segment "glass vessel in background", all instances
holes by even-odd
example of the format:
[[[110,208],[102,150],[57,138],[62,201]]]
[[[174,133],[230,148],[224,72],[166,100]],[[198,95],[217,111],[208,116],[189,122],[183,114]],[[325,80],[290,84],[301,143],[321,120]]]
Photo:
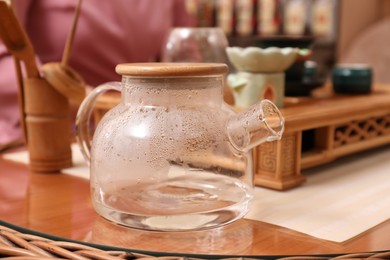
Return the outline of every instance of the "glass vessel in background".
[[[176,28],[172,29],[167,39],[165,47],[162,54],[162,62],[206,62],[229,63],[224,49],[229,45],[225,34],[221,28],[215,27],[200,27],[196,28]]]
[[[228,46],[228,41],[226,35],[222,29],[218,27],[196,27],[192,28],[188,27],[179,27],[171,30],[162,53],[162,62],[188,62],[217,63],[224,63],[228,65],[229,71],[233,71],[234,68],[227,57],[226,50]],[[230,105],[234,105],[234,100],[232,91],[225,85],[223,89],[225,102]]]
[[[262,101],[245,111],[237,113],[223,101],[222,88],[227,69],[227,64],[205,63],[146,63],[142,64],[119,64],[115,70],[122,75],[122,82],[107,83],[94,89],[81,104],[76,121],[78,132],[78,140],[84,155],[90,163],[90,180],[93,205],[97,212],[105,218],[119,224],[142,229],[172,231],[210,228],[231,222],[242,217],[247,213],[253,194],[253,167],[250,149],[261,143],[280,139],[284,128],[283,118],[275,105],[267,100]],[[98,125],[90,144],[88,123],[96,98],[106,90],[116,90],[122,93],[121,103],[107,112]]]

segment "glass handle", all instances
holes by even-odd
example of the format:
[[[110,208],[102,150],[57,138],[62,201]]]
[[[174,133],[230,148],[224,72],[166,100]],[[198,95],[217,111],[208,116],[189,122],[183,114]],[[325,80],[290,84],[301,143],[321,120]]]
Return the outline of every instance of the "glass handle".
[[[105,92],[109,90],[115,90],[121,92],[122,88],[120,82],[109,82],[101,85],[97,87],[92,91],[89,94],[83,101],[80,106],[76,118],[76,138],[84,158],[89,165],[90,160],[91,140],[91,135],[89,125],[94,105],[98,97]]]

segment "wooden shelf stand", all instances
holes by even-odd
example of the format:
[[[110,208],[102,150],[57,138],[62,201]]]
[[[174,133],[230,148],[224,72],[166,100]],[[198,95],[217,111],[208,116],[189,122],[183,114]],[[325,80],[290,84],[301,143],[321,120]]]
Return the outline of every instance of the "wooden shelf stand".
[[[281,110],[285,120],[285,133],[280,141],[262,144],[253,151],[254,157],[255,181],[256,185],[278,190],[285,190],[299,186],[305,181],[305,177],[301,174],[301,170],[330,162],[340,157],[361,151],[388,144],[390,143],[390,86],[376,86],[371,94],[363,95],[336,95],[330,94],[319,97],[286,98],[286,106]]]

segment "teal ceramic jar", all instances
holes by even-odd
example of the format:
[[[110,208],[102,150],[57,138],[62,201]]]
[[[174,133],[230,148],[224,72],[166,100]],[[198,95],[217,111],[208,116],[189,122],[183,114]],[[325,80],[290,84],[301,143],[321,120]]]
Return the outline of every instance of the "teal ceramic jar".
[[[373,76],[372,69],[369,65],[365,64],[338,64],[332,71],[332,78],[333,88],[335,93],[354,94],[363,94],[371,92],[372,84],[372,80]]]

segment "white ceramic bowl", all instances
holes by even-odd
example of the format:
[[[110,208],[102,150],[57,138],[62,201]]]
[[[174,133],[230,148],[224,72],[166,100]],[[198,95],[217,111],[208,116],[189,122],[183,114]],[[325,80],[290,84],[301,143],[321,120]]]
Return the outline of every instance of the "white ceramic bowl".
[[[244,48],[240,47],[227,47],[226,50],[227,55],[230,61],[238,70],[243,71],[261,73],[274,73],[283,72],[291,66],[295,62],[299,49],[297,48],[285,47],[287,48],[270,47],[266,48],[252,47],[248,47]]]

